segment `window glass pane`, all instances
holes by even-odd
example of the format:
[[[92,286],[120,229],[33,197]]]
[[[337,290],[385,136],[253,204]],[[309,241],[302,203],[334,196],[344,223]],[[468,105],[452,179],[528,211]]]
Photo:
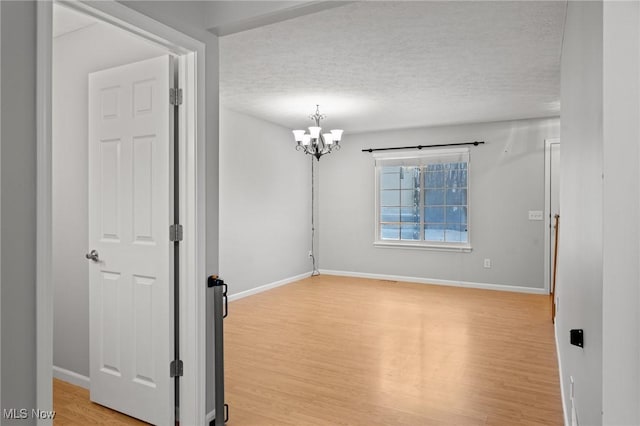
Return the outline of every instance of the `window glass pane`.
[[[464,161],[445,162],[426,164],[422,166],[387,166],[379,168],[379,238],[383,240],[394,240],[463,243],[468,243],[468,163]],[[444,157],[435,161],[447,160]]]
[[[446,204],[450,206],[452,205],[461,206],[466,206],[467,202],[467,189],[461,189],[451,188],[446,190]]]
[[[381,189],[400,189],[400,173],[380,173],[380,184]]]
[[[411,224],[413,225],[402,224],[401,229],[401,240],[420,240],[420,229],[419,224]]]
[[[424,239],[427,241],[444,241],[444,228],[442,224],[426,224],[424,227]]]
[[[400,207],[382,207],[380,210],[380,222],[400,222]]]
[[[400,177],[401,181],[401,189],[413,189],[420,186],[420,169],[417,167],[403,167]]]
[[[420,194],[419,190],[401,190],[401,206],[418,206],[420,203]]]
[[[425,222],[432,223],[445,223],[445,207],[428,207],[423,210],[425,210]]]
[[[417,206],[415,207],[403,207],[400,212],[401,216],[400,221],[403,222],[420,223],[420,210]]]
[[[456,223],[460,224],[463,223],[467,223],[467,207],[449,206],[446,209],[446,223],[450,224],[451,223]]]
[[[443,188],[445,179],[445,171],[429,172],[425,172],[424,183],[426,188]]]
[[[425,192],[425,204],[429,206],[436,205],[445,205],[445,191],[441,189],[427,189]]]
[[[380,200],[381,206],[398,206],[400,202],[400,190],[381,190],[380,193]]]
[[[450,242],[468,242],[468,234],[466,225],[464,224],[454,225],[456,224],[447,224],[445,231],[445,241]]]
[[[383,240],[399,240],[399,234],[400,226],[397,224],[380,224],[380,238]]]

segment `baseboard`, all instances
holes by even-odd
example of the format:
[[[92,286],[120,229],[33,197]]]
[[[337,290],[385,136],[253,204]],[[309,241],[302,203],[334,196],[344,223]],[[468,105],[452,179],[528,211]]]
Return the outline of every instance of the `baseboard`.
[[[497,284],[481,283],[462,281],[457,281],[437,279],[392,275],[356,272],[320,269],[321,274],[353,277],[386,280],[401,281],[414,283],[438,285],[461,287],[491,290],[506,291],[522,293],[541,294],[549,294],[544,288],[536,288],[517,286],[512,286]]]
[[[229,302],[253,295],[279,287],[294,282],[301,280],[310,276],[312,272],[310,271],[305,273],[273,282],[251,289],[234,294],[228,296]]]
[[[557,355],[558,371],[560,384],[561,398],[562,405],[563,411],[563,423],[565,426],[569,426],[570,424],[567,419],[568,419],[567,415],[568,413],[565,398],[563,377],[562,370],[562,366],[560,354],[560,350],[558,338],[557,321],[557,317],[554,323],[554,332],[556,348]]]
[[[89,390],[90,384],[90,378],[66,369],[55,366],[53,366],[53,377],[58,379],[72,384]]]
[[[213,409],[213,410],[208,413],[207,413],[205,421],[205,426],[208,426],[210,422],[214,420],[215,418],[215,409]]]

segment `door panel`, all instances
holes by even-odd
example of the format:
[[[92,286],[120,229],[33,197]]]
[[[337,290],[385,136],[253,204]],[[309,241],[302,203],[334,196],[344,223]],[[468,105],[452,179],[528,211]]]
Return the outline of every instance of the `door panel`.
[[[96,249],[99,255],[98,261],[90,261],[90,308],[91,400],[145,421],[159,425],[171,425],[174,415],[174,388],[169,369],[173,356],[173,243],[169,241],[169,226],[173,222],[172,125],[173,113],[169,101],[169,89],[173,80],[173,67],[169,55],[89,74],[89,250]]]

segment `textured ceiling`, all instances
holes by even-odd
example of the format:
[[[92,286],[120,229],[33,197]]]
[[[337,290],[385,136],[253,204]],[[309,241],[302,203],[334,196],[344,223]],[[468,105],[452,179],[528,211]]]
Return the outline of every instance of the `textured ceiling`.
[[[474,1],[470,2],[367,2],[355,3],[220,38],[220,82],[221,102],[225,107],[292,128],[301,128],[311,124],[306,116],[314,112],[316,102],[327,116],[325,127],[345,129],[345,133],[387,129],[550,116],[559,114],[560,76],[560,58],[565,8],[565,2],[492,2]]]

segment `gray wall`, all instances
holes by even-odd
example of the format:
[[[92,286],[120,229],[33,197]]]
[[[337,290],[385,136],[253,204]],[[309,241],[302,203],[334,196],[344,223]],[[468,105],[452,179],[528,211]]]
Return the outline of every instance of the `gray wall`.
[[[1,408],[13,408],[34,407],[36,402],[36,332],[35,296],[36,270],[35,266],[36,248],[36,87],[36,2],[3,2],[1,4],[1,90],[2,94],[1,165],[2,222],[1,227],[1,243],[2,267],[1,274],[2,356],[1,377],[2,395]],[[35,420],[2,420],[3,425],[18,424],[22,425],[35,424]]]
[[[395,275],[412,277],[539,288],[544,287],[544,221],[528,221],[528,210],[544,210],[544,139],[559,137],[559,119],[542,119],[486,123],[356,134],[345,133],[340,151],[320,160],[320,191],[319,196],[321,269]],[[470,183],[470,238],[473,249],[471,253],[447,252],[416,249],[386,248],[374,248],[374,168],[371,154],[360,152],[365,148],[464,142],[482,139],[486,144],[471,148]],[[483,268],[483,258],[491,258],[492,269]]]
[[[640,129],[637,124],[640,113],[640,4],[636,2],[606,2],[603,6],[603,154],[604,164],[603,255],[603,384],[602,393],[603,425],[640,425],[640,420],[640,244],[640,167]]]
[[[53,359],[54,365],[89,377],[89,304],[88,265],[84,255],[88,250],[88,149],[87,145],[88,125],[88,73],[167,54],[165,50],[106,23],[97,23],[92,26],[56,37],[53,42],[53,93],[52,148],[53,163],[52,200],[53,222],[52,243],[53,249],[54,320]]]
[[[220,118],[220,269],[222,276],[229,285],[230,295],[311,271],[311,264],[308,254],[311,242],[310,235],[311,196],[310,179],[310,157],[296,151],[291,130],[242,114],[221,108]]]
[[[559,302],[556,325],[564,390],[564,400],[569,414],[571,410],[569,377],[573,375],[575,382],[575,404],[580,425],[601,425],[602,395],[602,265],[603,192],[602,175],[603,171],[602,114],[602,2],[569,2],[562,55],[561,92],[561,168],[560,201],[561,209],[557,287]],[[581,349],[569,344],[569,331],[573,328],[583,328],[585,332],[585,348]]]

